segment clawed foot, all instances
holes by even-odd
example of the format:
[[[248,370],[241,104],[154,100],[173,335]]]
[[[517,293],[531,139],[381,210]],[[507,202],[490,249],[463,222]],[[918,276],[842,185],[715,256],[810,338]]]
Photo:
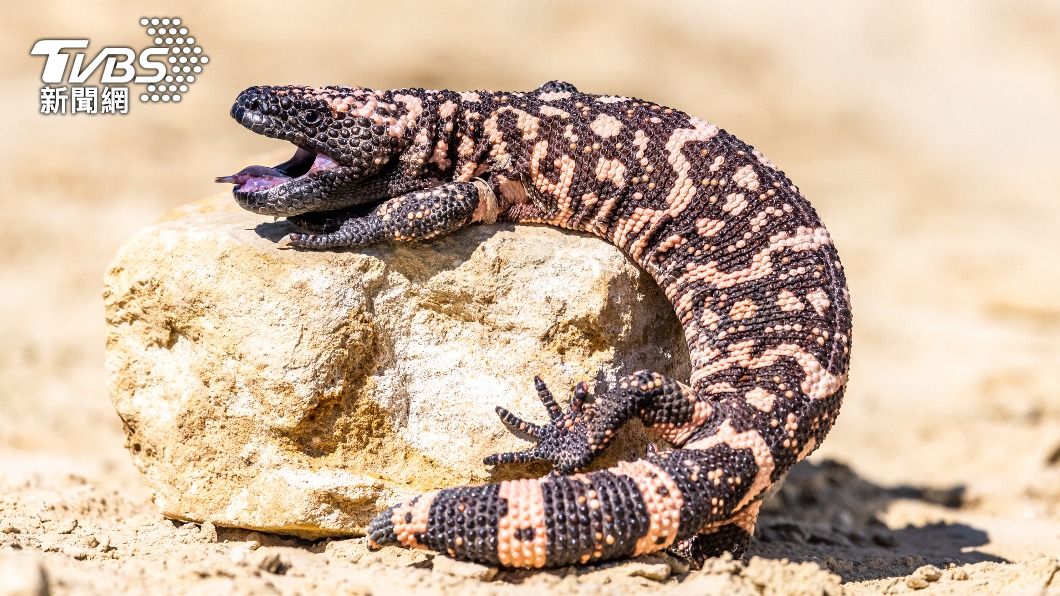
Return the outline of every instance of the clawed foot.
[[[751,536],[745,530],[734,524],[729,524],[721,527],[711,533],[695,535],[674,544],[666,550],[667,553],[684,561],[694,570],[700,570],[708,558],[721,556],[725,552],[730,552],[734,559],[740,560],[747,549]]]
[[[292,248],[309,249],[318,249],[337,248],[343,246],[339,240],[333,233],[327,234],[315,234],[293,233],[288,236],[289,241],[288,246]]]
[[[293,233],[289,235],[289,247],[294,248],[317,250],[362,246],[371,242],[361,241],[347,229],[343,228],[335,232],[320,234]]]
[[[537,443],[533,448],[523,451],[492,454],[484,459],[485,464],[490,465],[544,461],[552,462],[555,471],[565,475],[587,466],[592,458],[587,439],[586,413],[583,408],[588,392],[585,382],[579,382],[575,387],[569,409],[564,413],[543,381],[535,375],[535,388],[550,417],[549,424],[539,425],[526,421],[498,405],[496,410],[501,419],[514,433]]]

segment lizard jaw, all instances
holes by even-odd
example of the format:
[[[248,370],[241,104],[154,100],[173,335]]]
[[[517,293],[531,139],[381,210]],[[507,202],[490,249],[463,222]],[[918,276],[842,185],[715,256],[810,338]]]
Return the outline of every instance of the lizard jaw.
[[[234,192],[247,193],[266,190],[288,183],[294,179],[306,176],[311,176],[322,171],[335,170],[341,167],[327,155],[298,147],[294,155],[283,163],[270,167],[255,165],[247,167],[235,174],[216,178],[214,182],[223,183],[230,183],[235,185]]]
[[[274,167],[252,166],[230,176],[219,177],[215,181],[234,184],[233,196],[242,207],[257,214],[289,217],[314,212],[332,211],[365,203],[355,190],[389,166],[401,148],[402,139],[376,120],[399,120],[388,110],[397,109],[379,105],[379,100],[373,92],[352,88],[316,88],[292,86],[257,86],[240,92],[229,114],[242,126],[259,135],[290,142],[299,148],[291,159]]]
[[[345,205],[331,205],[334,196],[341,194],[341,190],[355,183],[360,177],[325,153],[297,146],[294,155],[286,161],[271,167],[260,165],[249,166],[232,175],[216,177],[215,182],[233,184],[233,196],[239,205],[252,212],[263,215],[292,216],[314,211],[325,211]]]

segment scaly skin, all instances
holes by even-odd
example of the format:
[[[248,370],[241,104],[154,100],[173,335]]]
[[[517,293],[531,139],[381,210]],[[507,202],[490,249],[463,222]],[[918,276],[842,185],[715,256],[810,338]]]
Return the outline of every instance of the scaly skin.
[[[278,171],[258,166],[222,180],[237,183],[236,200],[257,213],[286,216],[311,233],[292,234],[291,245],[305,249],[356,247],[388,240],[423,240],[483,221],[535,222],[587,232],[614,244],[653,276],[669,298],[684,329],[694,371],[687,383],[648,371],[638,371],[589,404],[583,383],[564,412],[540,379],[535,382],[550,421],[534,425],[499,407],[501,420],[537,441],[531,450],[488,457],[486,464],[547,460],[558,472],[542,478],[447,489],[422,495],[383,511],[367,528],[372,545],[401,544],[495,565],[534,568],[613,559],[668,549],[697,563],[728,549],[739,557],[748,543],[763,496],[788,469],[819,446],[838,414],[847,376],[851,318],[844,274],[832,242],[814,210],[782,172],[750,146],[705,121],[644,100],[581,93],[568,83],[553,81],[531,92],[392,90],[337,87],[255,87],[242,92],[232,109],[233,117],[256,132],[290,141],[306,150]],[[635,417],[673,448],[607,469],[583,473],[623,424]]]

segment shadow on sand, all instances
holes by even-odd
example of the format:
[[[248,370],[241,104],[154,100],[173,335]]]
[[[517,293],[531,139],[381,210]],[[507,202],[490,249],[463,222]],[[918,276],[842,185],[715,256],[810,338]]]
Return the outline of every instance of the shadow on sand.
[[[815,562],[841,576],[845,582],[906,576],[922,565],[932,564],[943,568],[952,563],[958,565],[985,561],[1006,562],[1004,559],[972,550],[989,542],[986,531],[960,523],[939,523],[890,529],[879,518],[895,500],[914,500],[938,507],[956,509],[963,504],[965,489],[961,485],[941,490],[904,485],[892,487],[877,485],[863,478],[846,465],[832,460],[819,463],[804,462],[793,469],[778,494],[764,506],[748,556]]]

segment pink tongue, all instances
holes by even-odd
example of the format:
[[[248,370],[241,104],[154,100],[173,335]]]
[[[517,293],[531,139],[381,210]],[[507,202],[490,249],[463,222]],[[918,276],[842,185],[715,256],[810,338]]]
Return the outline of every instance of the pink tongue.
[[[310,171],[315,171],[333,169],[338,167],[337,163],[327,156],[323,154],[317,154],[312,165],[311,166]]]
[[[215,182],[222,183],[229,183],[237,185],[240,191],[253,191],[265,189],[281,184],[291,178],[274,168],[256,165],[248,167],[233,175],[215,178]]]

